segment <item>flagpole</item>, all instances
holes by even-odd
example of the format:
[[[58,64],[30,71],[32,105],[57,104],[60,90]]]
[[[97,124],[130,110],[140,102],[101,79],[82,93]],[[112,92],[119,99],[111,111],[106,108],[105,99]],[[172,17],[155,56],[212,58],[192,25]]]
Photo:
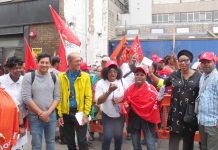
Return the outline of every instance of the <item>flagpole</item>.
[[[172,54],[175,54],[175,50],[176,40],[175,31],[175,27],[174,25],[173,32],[173,45]]]

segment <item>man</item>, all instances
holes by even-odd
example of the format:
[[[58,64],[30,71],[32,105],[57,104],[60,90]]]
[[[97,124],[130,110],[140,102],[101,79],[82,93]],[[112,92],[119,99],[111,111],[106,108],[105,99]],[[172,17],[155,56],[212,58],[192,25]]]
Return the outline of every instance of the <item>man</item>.
[[[60,58],[58,56],[54,56],[52,57],[51,58],[51,67],[49,68],[49,72],[52,72],[56,75],[60,74],[59,73],[58,68],[60,64]]]
[[[19,128],[21,136],[23,136],[25,133],[24,121],[23,119],[26,115],[26,109],[21,96],[21,86],[23,78],[24,77],[20,74],[23,70],[23,61],[19,58],[15,56],[12,57],[9,57],[6,63],[6,66],[9,72],[9,73],[2,76],[0,76],[0,87],[4,89],[13,99],[18,106],[19,108]]]
[[[68,150],[76,150],[75,137],[75,130],[77,134],[77,136],[79,149],[82,150],[88,150],[88,145],[86,137],[87,129],[88,117],[91,110],[92,100],[92,92],[90,76],[85,72],[80,71],[81,59],[81,57],[79,53],[70,53],[67,58],[68,63],[69,67],[67,71],[59,74],[59,77],[61,85],[61,99],[59,104],[58,105],[57,110],[58,108],[59,124],[63,127],[64,131],[64,135],[66,139]],[[75,116],[77,112],[83,112],[82,121],[82,125],[79,125],[79,124]]]
[[[46,150],[55,150],[55,140],[56,118],[56,114],[55,109],[60,99],[60,84],[57,78],[54,82],[52,75],[48,71],[50,65],[51,60],[50,56],[46,53],[40,53],[37,57],[37,65],[38,67],[33,76],[33,73],[29,73],[25,75],[23,80],[22,87],[22,96],[25,103],[28,107],[28,112],[29,112],[28,116],[30,128],[30,133],[32,136],[32,150],[42,150],[42,137],[44,131],[46,146]]]
[[[101,64],[102,68],[104,68],[108,60],[109,61],[110,61],[110,57],[106,56],[108,55],[103,55],[102,57]]]
[[[216,68],[216,57],[214,53],[210,52],[205,52],[200,55],[200,57],[201,67],[203,71],[203,74],[200,80],[200,84],[199,97],[200,97],[199,101],[198,114],[199,128],[201,143],[202,150],[217,150],[218,146],[218,72]]]

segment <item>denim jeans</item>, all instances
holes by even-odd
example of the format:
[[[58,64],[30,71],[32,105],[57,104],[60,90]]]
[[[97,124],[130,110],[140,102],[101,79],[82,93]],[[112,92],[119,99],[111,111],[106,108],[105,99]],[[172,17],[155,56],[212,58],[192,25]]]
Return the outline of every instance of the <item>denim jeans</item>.
[[[144,120],[143,126],[142,124],[142,129],[144,133],[144,139],[146,143],[147,149],[148,150],[156,150],[155,145],[156,138],[155,137],[155,124],[146,122]],[[131,133],[132,137],[133,149],[136,150],[142,150],[141,143],[141,130],[139,130],[133,129]]]
[[[118,118],[112,118],[108,116],[104,113],[102,111],[102,117],[103,131],[103,135],[102,150],[109,150],[112,138],[114,138],[115,145],[114,150],[121,150],[122,144],[122,139],[124,123],[124,117],[122,116]]]
[[[56,121],[56,114],[54,111],[50,116],[50,122],[46,123],[39,119],[37,115],[35,115],[29,114],[28,116],[30,128],[30,133],[32,136],[32,140],[31,145],[32,143],[32,150],[41,150],[42,148],[42,141],[43,131],[44,133],[46,145],[46,150],[55,150],[55,139]]]

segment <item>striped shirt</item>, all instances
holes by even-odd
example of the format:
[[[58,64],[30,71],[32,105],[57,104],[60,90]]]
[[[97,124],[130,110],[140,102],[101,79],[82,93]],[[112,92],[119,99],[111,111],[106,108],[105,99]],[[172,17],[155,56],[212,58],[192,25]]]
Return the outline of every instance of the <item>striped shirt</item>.
[[[200,89],[208,78],[213,74],[215,74],[212,78],[208,79],[210,80],[207,84],[206,88],[200,95],[199,107],[198,110],[199,110],[198,115],[198,120],[201,125],[208,126],[216,126],[218,119],[218,72],[215,68],[211,73],[207,75],[203,74],[200,80]]]

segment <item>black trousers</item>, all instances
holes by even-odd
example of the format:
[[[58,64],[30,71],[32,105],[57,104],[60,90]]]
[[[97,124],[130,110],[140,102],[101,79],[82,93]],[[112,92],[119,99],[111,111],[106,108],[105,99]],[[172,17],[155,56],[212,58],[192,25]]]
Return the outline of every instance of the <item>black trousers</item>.
[[[64,124],[63,129],[65,139],[66,137],[67,147],[68,145],[68,150],[76,150],[75,135],[75,130],[77,135],[78,145],[80,150],[88,150],[88,145],[86,136],[87,132],[87,125],[80,126],[77,121],[75,117],[75,113],[71,113],[70,115],[63,115]]]
[[[194,138],[195,132],[190,132],[186,131],[188,132],[179,133],[171,132],[170,130],[169,146],[169,150],[179,150],[179,143],[181,140],[182,138],[183,142],[183,150],[193,150],[194,144]]]

